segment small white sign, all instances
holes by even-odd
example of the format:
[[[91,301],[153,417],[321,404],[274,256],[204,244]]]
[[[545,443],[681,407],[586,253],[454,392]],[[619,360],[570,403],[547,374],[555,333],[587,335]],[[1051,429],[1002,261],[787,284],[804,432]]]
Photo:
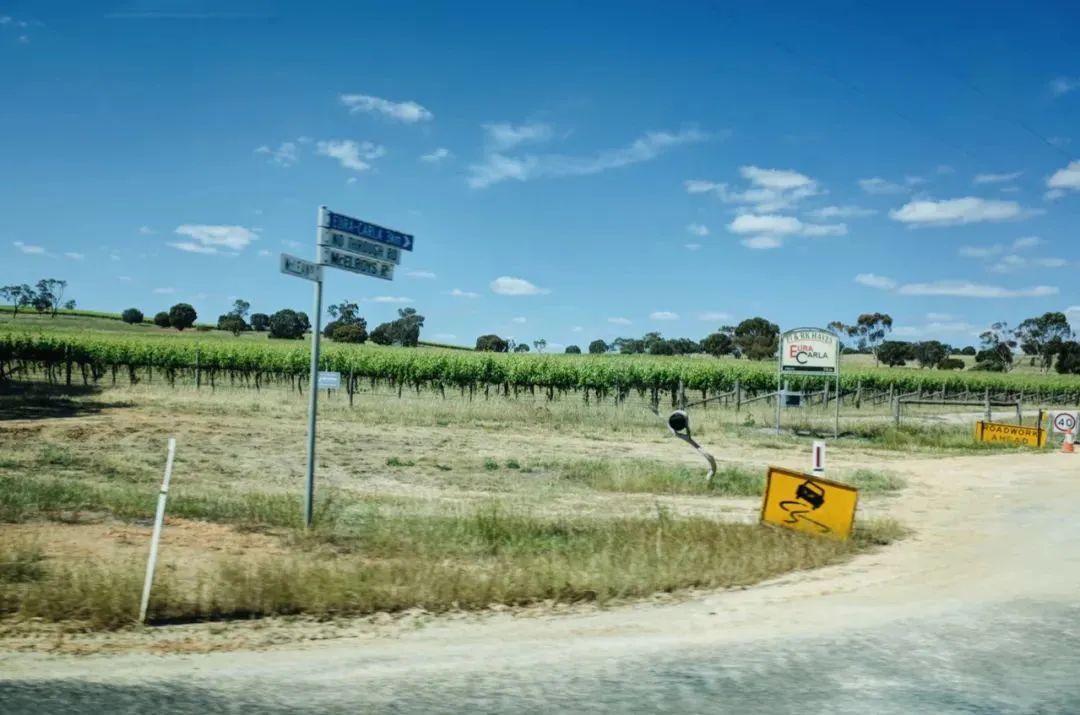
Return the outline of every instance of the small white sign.
[[[1061,412],[1051,412],[1050,417],[1053,432],[1062,434],[1070,432],[1076,434],[1078,422],[1078,413],[1075,411],[1065,411]]]
[[[319,389],[340,389],[340,372],[324,372],[320,371],[318,374],[317,385]]]
[[[812,473],[816,476],[823,476],[825,472],[825,460],[826,442],[822,441],[814,441],[813,446]]]
[[[813,328],[801,328],[787,331],[780,338],[780,360],[782,372],[796,373],[801,372],[834,374],[838,371],[840,347],[839,338],[834,334],[826,330]]]
[[[322,274],[321,267],[316,263],[309,261],[287,254],[282,253],[280,256],[280,269],[282,273],[298,277],[317,282],[322,281]]]
[[[394,264],[368,258],[354,254],[345,252],[329,246],[321,246],[321,257],[320,264],[386,280],[393,280]]]

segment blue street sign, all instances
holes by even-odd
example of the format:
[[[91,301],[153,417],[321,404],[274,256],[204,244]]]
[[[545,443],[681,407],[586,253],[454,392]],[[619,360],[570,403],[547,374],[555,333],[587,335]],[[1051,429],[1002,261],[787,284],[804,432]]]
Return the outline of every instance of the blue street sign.
[[[328,225],[324,227],[381,243],[412,252],[414,236],[330,211],[326,211]]]

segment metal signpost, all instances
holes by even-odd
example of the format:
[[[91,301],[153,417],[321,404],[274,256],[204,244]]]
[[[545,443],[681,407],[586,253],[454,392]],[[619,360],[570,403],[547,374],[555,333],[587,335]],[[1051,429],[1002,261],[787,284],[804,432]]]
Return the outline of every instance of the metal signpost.
[[[323,206],[318,209],[316,250],[318,259],[313,262],[285,254],[281,255],[280,269],[283,273],[315,282],[311,359],[309,383],[309,403],[305,502],[304,506],[305,524],[310,527],[313,516],[317,401],[319,389],[338,389],[340,385],[340,373],[319,371],[323,276],[321,267],[328,266],[386,280],[393,280],[394,266],[401,263],[400,250],[413,251],[414,236],[334,212]]]
[[[782,380],[785,374],[805,374],[835,378],[836,409],[835,414],[834,437],[838,437],[839,430],[840,392],[839,374],[840,338],[829,330],[814,328],[796,328],[783,333],[780,338],[780,357],[778,369],[776,421],[776,434],[780,433],[781,399],[783,397]]]

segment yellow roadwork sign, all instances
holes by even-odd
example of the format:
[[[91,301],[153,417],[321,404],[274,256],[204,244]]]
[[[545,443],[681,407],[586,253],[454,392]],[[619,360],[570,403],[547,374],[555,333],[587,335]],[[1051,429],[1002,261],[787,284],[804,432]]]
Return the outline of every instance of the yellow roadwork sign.
[[[847,539],[852,531],[858,496],[858,490],[848,485],[777,467],[769,467],[760,521],[786,528],[839,539]]]
[[[1041,426],[1032,427],[982,421],[978,421],[976,425],[975,434],[977,441],[988,442],[999,442],[1040,447],[1046,445],[1047,433]]]

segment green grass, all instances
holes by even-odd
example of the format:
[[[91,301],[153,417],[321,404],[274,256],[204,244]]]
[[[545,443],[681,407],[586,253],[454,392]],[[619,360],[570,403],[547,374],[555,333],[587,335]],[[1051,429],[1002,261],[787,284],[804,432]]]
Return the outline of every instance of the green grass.
[[[763,495],[766,476],[766,467],[752,468],[736,465],[721,465],[710,484],[706,479],[705,467],[674,466],[665,463],[642,460],[583,460],[565,466],[558,470],[559,480],[601,491],[636,493],[710,495],[740,497],[754,497]],[[904,480],[894,474],[864,469],[849,472],[839,471],[829,473],[828,478],[849,484],[868,494],[883,494],[898,491],[905,486]]]

